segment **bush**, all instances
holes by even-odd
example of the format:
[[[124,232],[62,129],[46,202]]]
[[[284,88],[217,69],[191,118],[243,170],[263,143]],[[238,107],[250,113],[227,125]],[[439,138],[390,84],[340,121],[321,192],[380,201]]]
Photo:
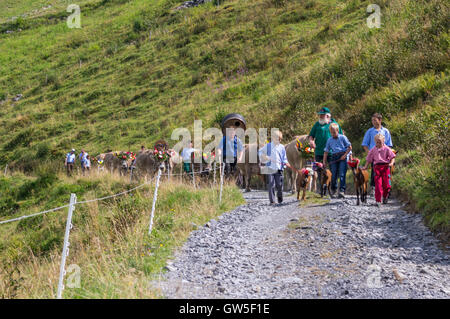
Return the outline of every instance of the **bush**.
[[[201,73],[199,72],[194,72],[191,77],[190,86],[194,86],[200,83],[202,83],[203,79],[203,77]]]
[[[36,151],[36,158],[39,159],[43,160],[49,157],[50,153],[50,147],[48,143],[44,142],[43,142],[39,144],[38,145]]]
[[[18,191],[17,199],[20,200],[26,199],[36,194],[36,195],[43,192],[50,186],[58,179],[55,172],[49,171],[42,171],[38,172],[38,176],[36,180],[32,181],[28,181],[21,186]]]
[[[31,127],[17,134],[13,137],[11,141],[10,141],[4,146],[4,150],[8,151],[12,151],[13,150],[19,146],[28,147],[33,139],[34,131]]]
[[[19,204],[17,203],[15,199],[10,196],[5,196],[1,193],[0,202],[0,216],[8,216],[12,215],[16,212],[17,212],[19,208]]]
[[[139,33],[145,30],[145,28],[141,20],[135,20],[133,24],[133,32],[138,33]]]
[[[287,12],[282,14],[279,18],[279,22],[283,24],[290,24],[299,23],[299,22],[304,20],[307,19],[307,15],[303,12],[293,11],[289,12]]]

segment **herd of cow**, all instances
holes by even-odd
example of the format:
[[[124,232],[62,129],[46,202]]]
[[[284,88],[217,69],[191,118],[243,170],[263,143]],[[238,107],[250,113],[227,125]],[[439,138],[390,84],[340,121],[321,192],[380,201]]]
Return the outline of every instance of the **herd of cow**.
[[[160,140],[155,144],[153,149],[142,149],[136,154],[135,158],[122,159],[116,156],[116,152],[108,152],[97,155],[94,162],[100,163],[103,168],[109,171],[117,171],[123,175],[127,174],[131,171],[135,178],[151,177],[156,175],[161,165],[161,161],[155,156],[155,150],[158,152],[166,152],[169,156],[164,162],[163,171],[169,174],[179,173],[182,169],[182,162],[179,153],[169,147],[166,141]],[[250,152],[257,152],[262,145],[250,144],[245,144],[245,160],[241,163],[237,163],[237,169],[234,176],[228,176],[231,178],[235,177],[240,185],[247,191],[250,191],[250,181],[253,176],[259,176],[262,182],[265,183],[265,175],[261,173],[261,165],[258,158],[256,163],[249,163]],[[308,166],[308,164],[297,147],[297,141],[307,144],[307,134],[301,136],[297,136],[289,143],[285,146],[288,162],[294,167],[299,170]],[[210,156],[206,158],[194,151],[191,155],[192,171],[198,173],[202,176],[209,176],[212,169],[212,161]],[[293,193],[297,191],[297,172],[286,167],[287,186]],[[308,181],[308,186],[309,190],[316,189],[317,173],[315,172]],[[199,156],[203,157],[201,163],[194,163],[194,156]]]

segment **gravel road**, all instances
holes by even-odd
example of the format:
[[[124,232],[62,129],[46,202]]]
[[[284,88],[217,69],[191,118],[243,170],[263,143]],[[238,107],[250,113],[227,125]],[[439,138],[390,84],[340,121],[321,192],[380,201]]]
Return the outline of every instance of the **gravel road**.
[[[285,196],[285,202],[280,205],[270,206],[266,192],[253,191],[244,195],[247,203],[192,232],[187,242],[175,255],[174,260],[168,263],[163,279],[152,283],[153,287],[161,289],[161,293],[168,298],[412,298],[450,298],[450,255],[444,251],[438,241],[424,225],[420,214],[411,214],[402,210],[402,204],[393,200],[380,208],[375,206],[373,198],[369,198],[367,205],[356,206],[356,198],[348,195],[346,199],[331,199],[328,204],[305,207],[300,207],[294,196]]]

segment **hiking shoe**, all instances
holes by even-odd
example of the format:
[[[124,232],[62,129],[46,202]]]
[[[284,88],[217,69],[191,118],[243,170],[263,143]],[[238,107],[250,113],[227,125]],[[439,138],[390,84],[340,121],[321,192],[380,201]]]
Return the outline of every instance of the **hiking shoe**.
[[[381,202],[376,202],[376,206],[379,208],[381,208]]]
[[[384,197],[386,198],[383,198],[383,204],[387,204],[388,202],[388,197]]]
[[[339,191],[338,198],[345,199],[345,197],[344,193],[340,192]]]
[[[283,198],[282,197],[278,197],[278,202],[279,204],[283,202]]]

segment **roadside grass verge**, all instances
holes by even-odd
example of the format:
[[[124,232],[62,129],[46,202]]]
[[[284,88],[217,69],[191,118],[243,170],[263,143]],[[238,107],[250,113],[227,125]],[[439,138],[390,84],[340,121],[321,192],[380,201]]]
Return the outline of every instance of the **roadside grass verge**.
[[[158,291],[149,285],[150,279],[161,274],[168,258],[172,256],[173,252],[184,243],[192,230],[199,226],[244,202],[241,192],[233,185],[225,185],[221,205],[218,204],[218,188],[206,185],[195,190],[190,186],[175,180],[161,182],[159,190],[152,235],[147,235],[148,231],[153,193],[153,185],[146,186],[126,195],[99,202],[77,205],[73,217],[73,226],[70,237],[70,251],[67,261],[67,266],[74,264],[80,267],[80,288],[65,288],[63,297],[68,298],[153,298],[160,297]],[[3,266],[0,275],[0,291],[3,298],[54,298],[56,294],[67,209],[0,226],[0,259]],[[106,174],[101,176],[76,176],[70,179],[62,175],[57,176],[51,187],[43,187],[39,192],[51,194],[49,200],[55,205],[67,205],[71,191],[77,193],[78,201],[95,198],[119,192],[131,188],[127,180],[113,175]],[[45,209],[42,201],[41,204],[28,204],[25,209],[18,208],[13,215],[20,215]],[[0,183],[20,183],[16,180],[24,178],[20,174],[1,179]],[[74,273],[67,273],[67,279]],[[33,181],[26,180],[22,185]]]

